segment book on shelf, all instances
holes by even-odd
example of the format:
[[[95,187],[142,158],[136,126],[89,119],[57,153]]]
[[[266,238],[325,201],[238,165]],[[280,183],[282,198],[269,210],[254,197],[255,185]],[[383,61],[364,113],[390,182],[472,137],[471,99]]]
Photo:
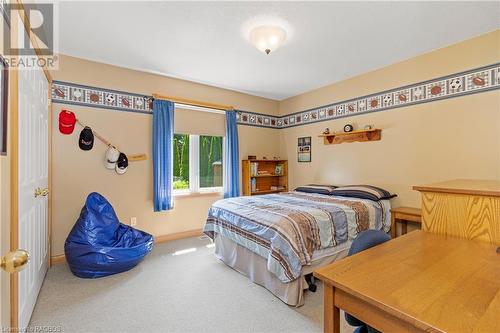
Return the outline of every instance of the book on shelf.
[[[259,175],[258,174],[258,162],[253,162],[250,164],[251,174],[253,176]]]

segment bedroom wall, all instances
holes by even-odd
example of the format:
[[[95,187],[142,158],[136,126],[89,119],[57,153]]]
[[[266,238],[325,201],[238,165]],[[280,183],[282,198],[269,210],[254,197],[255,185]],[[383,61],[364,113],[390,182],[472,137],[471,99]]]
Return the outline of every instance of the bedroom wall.
[[[487,92],[335,120],[306,125],[280,130],[280,154],[289,158],[290,187],[313,182],[336,184],[368,183],[383,187],[398,194],[398,198],[394,200],[394,205],[420,206],[420,194],[411,189],[413,185],[456,178],[500,179],[500,90]],[[280,116],[413,83],[500,62],[500,29],[493,32],[395,64],[297,96],[280,101]],[[377,142],[347,143],[336,145],[324,145],[321,138],[316,137],[327,127],[334,131],[341,131],[346,123],[354,124],[355,128],[362,129],[367,123],[382,129],[382,140]],[[297,163],[297,137],[312,136],[312,163]]]
[[[143,114],[53,103],[53,133],[52,137],[53,153],[53,205],[52,256],[64,254],[64,241],[79,214],[81,208],[88,193],[98,191],[107,197],[113,205],[121,221],[128,224],[131,217],[137,217],[137,227],[158,236],[199,229],[203,226],[209,206],[215,201],[221,198],[221,194],[212,194],[176,197],[174,201],[174,209],[168,212],[154,213],[152,207],[151,116]],[[55,80],[149,95],[157,93],[196,100],[232,105],[238,109],[277,115],[279,102],[227,90],[89,61],[62,55],[59,70],[52,73]],[[103,168],[103,160],[106,147],[98,141],[91,151],[84,152],[78,148],[78,129],[70,136],[61,135],[57,129],[58,114],[63,107],[73,111],[95,130],[129,153],[148,153],[148,161],[130,163],[127,173],[120,176]],[[239,125],[240,157],[244,158],[249,154],[272,156],[277,155],[279,151],[279,131],[269,129]],[[189,123],[177,124],[185,128],[200,128],[197,118],[193,116]]]

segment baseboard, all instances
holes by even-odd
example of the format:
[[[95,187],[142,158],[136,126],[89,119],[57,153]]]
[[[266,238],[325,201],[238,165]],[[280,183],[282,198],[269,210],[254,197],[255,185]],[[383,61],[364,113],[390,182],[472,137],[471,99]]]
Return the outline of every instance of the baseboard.
[[[201,236],[203,233],[202,229],[197,229],[181,232],[158,236],[154,237],[154,239],[156,244],[177,240],[194,237]],[[63,254],[61,255],[51,256],[51,265],[66,263],[65,255]]]
[[[50,264],[52,265],[64,263],[66,262],[65,255],[64,254],[60,255],[52,256],[51,259]]]

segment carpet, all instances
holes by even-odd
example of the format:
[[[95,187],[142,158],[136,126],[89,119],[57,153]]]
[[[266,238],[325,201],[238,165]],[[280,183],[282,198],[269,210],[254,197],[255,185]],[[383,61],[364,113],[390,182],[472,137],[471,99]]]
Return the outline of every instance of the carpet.
[[[208,239],[191,238],[156,245],[151,254],[133,270],[116,275],[93,280],[76,278],[65,264],[53,266],[48,272],[37,301],[30,323],[31,328],[49,327],[64,332],[322,332],[323,300],[322,284],[318,283],[317,293],[306,292],[304,307],[297,308],[287,306],[264,288],[252,283],[244,276],[228,267],[213,255],[214,250]],[[342,322],[341,333],[353,332],[351,328]]]

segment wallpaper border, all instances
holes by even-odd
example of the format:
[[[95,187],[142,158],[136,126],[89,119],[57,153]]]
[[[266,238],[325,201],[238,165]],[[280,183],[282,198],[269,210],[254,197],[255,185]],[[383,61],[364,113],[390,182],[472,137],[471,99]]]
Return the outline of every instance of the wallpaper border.
[[[145,95],[85,85],[54,80],[52,83],[52,90],[51,97],[53,103],[76,105],[106,109],[111,110],[133,112],[147,114],[152,114],[152,96]]]
[[[281,116],[275,116],[236,109],[238,124],[243,125],[279,129],[305,125],[313,123],[355,116],[363,114],[388,110],[483,92],[500,89],[500,62],[485,66],[428,80],[375,93],[333,103]],[[66,104],[102,108],[111,110],[152,114],[152,96],[90,86],[60,81],[53,81],[52,90],[52,102]]]
[[[54,80],[52,84],[51,99],[53,103],[99,108],[110,110],[147,114],[152,115],[152,105],[153,97],[148,95],[134,93],[85,85],[81,84],[67,82]],[[241,110],[236,110],[239,124],[250,126],[269,128],[277,128],[279,117],[265,114]],[[249,121],[243,123],[242,119],[248,119]]]
[[[313,123],[349,117],[368,113],[377,112],[452,98],[493,90],[500,89],[500,62],[490,65],[423,81],[416,83],[333,103],[281,116],[277,128],[286,128],[305,125]],[[399,98],[401,94],[405,94],[405,98]]]

